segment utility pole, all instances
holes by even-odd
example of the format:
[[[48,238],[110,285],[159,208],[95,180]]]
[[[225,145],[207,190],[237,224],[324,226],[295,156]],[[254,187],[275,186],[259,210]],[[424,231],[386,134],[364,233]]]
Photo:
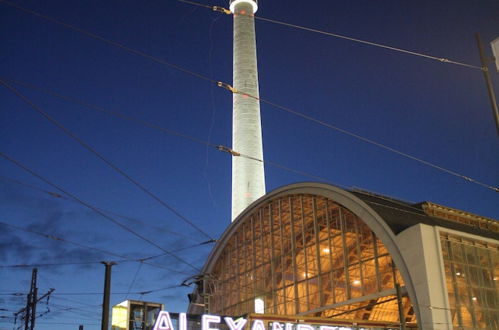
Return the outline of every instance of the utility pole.
[[[490,58],[486,57],[484,51],[480,36],[477,32],[476,36],[477,44],[480,56],[481,64],[481,69],[483,73],[488,92],[489,97],[492,109],[498,136],[499,134],[499,112],[495,95],[492,83],[489,72],[488,65],[491,60]]]
[[[33,322],[35,322],[32,320],[35,315],[32,311],[34,306],[34,302],[36,301],[36,296],[34,299],[34,295],[36,295],[37,287],[36,289],[37,275],[37,268],[33,268],[32,273],[31,284],[29,293],[27,297],[27,303],[25,311],[25,330],[27,330],[31,328],[29,327],[30,321],[31,318],[32,322],[32,326],[34,326]],[[36,313],[36,308],[35,311]]]
[[[29,294],[27,296],[27,302],[26,307],[20,310],[14,314],[16,320],[19,314],[24,313],[24,321],[24,330],[34,330],[35,323],[36,317],[36,307],[37,303],[43,299],[51,294],[55,289],[51,288],[47,293],[38,298],[37,277],[37,268],[34,268],[32,272],[32,276],[30,290]]]
[[[105,272],[104,293],[103,298],[102,313],[101,330],[108,330],[109,318],[109,304],[110,298],[111,276],[111,267],[116,264],[115,262],[111,262],[103,261],[104,262],[100,262],[105,265]]]

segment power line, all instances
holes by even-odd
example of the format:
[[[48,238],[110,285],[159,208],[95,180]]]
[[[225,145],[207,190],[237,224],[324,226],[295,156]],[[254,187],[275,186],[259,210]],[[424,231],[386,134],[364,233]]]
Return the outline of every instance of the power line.
[[[0,265],[0,268],[19,268],[41,266],[60,266],[69,265],[88,264],[101,263],[101,261],[97,261],[93,262],[82,262],[78,263],[74,262],[62,263],[28,264],[4,265]],[[0,175],[0,179],[11,182],[37,190],[41,191],[50,195],[57,198],[62,198],[68,201],[74,202],[78,202],[67,197],[54,192],[48,191],[44,189],[25,183],[21,181],[1,176]],[[205,245],[216,242],[216,240],[210,240],[183,247],[171,251],[169,252],[174,253]],[[168,255],[166,252],[161,254],[152,256],[133,260],[126,259],[125,261],[130,261],[141,262],[152,259]],[[136,221],[141,221],[135,219],[124,216],[104,209],[95,208],[105,212]],[[80,246],[83,247],[93,249],[97,249],[95,248],[82,245]],[[55,236],[51,235],[46,235],[50,238],[54,238]],[[64,239],[56,237],[57,240],[64,241]],[[100,252],[107,252],[99,249]],[[175,234],[177,232],[170,232]],[[15,229],[21,229],[20,227]],[[161,227],[156,229],[162,229]],[[182,235],[180,235],[186,237],[188,236]],[[75,244],[80,244],[78,243],[72,243]]]
[[[76,200],[83,205],[97,213],[103,217],[107,220],[127,231],[133,235],[155,247],[174,258],[180,262],[187,265],[195,270],[200,271],[199,268],[186,261],[160,246],[149,239],[138,233],[124,225],[112,217],[102,212],[91,205],[79,199],[75,196],[54,184],[17,161],[3,153],[0,152],[0,156],[1,156],[7,160],[43,181],[48,184],[67,195]]]
[[[133,54],[141,56],[149,59],[153,61],[170,67],[177,70],[198,78],[215,83],[216,81],[206,76],[192,71],[163,60],[159,58],[129,47],[85,30],[43,14],[27,8],[18,5],[12,2],[5,0],[0,0],[7,5],[35,16],[42,18],[51,22],[65,27],[66,28],[73,30],[87,36],[101,41],[111,45],[122,49]]]
[[[150,227],[156,230],[162,231],[176,236],[193,240],[194,238],[184,234],[175,231],[169,230],[165,228],[152,225],[143,220],[132,217],[106,209],[100,208],[94,205],[95,208],[103,212],[134,222]],[[21,186],[45,193],[54,198],[58,198],[70,202],[74,203],[79,204],[78,202],[68,197],[61,194],[38,187],[19,180],[3,176],[0,175],[0,179],[7,182],[16,184]]]
[[[60,300],[67,301],[74,303],[77,303],[87,307],[93,307],[91,308],[101,307],[101,304],[90,304],[82,302],[78,300],[74,300],[69,298],[63,297],[54,296],[53,298],[56,298]]]
[[[142,263],[139,263],[138,267],[129,286],[126,294],[124,300],[128,300],[127,299],[130,293],[133,286],[134,285],[138,275],[142,267]]]
[[[438,62],[452,64],[466,67],[474,69],[483,70],[483,68],[481,67],[440,57],[430,55],[419,52],[406,50],[401,48],[386,45],[369,41],[359,39],[347,36],[324,31],[303,26],[267,18],[255,16],[255,19],[276,24],[294,28],[324,35],[331,36],[337,38],[343,39],[367,45],[373,46],[390,50],[411,55],[422,57],[438,61]]]
[[[252,16],[257,20],[293,28],[306,31],[329,36],[354,42],[398,52],[421,57],[437,61],[443,63],[453,64],[483,71],[483,67],[473,65],[465,63],[431,55],[420,52],[408,50],[396,47],[374,42],[360,39],[344,35],[329,32],[304,26],[273,19],[266,18],[249,14],[244,14],[238,13],[238,15]],[[201,7],[207,8],[212,10],[230,15],[234,14],[228,9],[217,6],[211,6],[192,1],[176,0],[175,1]]]
[[[183,287],[180,285],[172,285],[170,286],[161,288],[142,291],[130,292],[111,292],[111,295],[122,295],[126,294],[139,295],[144,295],[156,292],[168,290]],[[68,296],[75,295],[102,295],[102,292],[60,292],[56,294],[59,295]]]
[[[230,92],[248,96],[259,101],[270,105],[276,108],[325,127],[357,139],[364,142],[375,146],[420,163],[464,180],[494,191],[499,193],[499,188],[489,184],[487,184],[472,178],[461,174],[417,157],[388,146],[344,129],[338,127],[326,122],[287,107],[253,95],[238,91],[230,87],[232,90],[229,89]]]
[[[16,80],[3,78],[19,85],[40,91],[46,94],[101,112],[114,116],[121,119],[141,124],[141,125],[190,140],[194,142],[216,148],[217,150],[230,153],[234,156],[239,156],[261,162],[268,165],[311,178],[316,180],[330,182],[330,180],[299,170],[294,169],[275,162],[266,161],[246,155],[240,153],[222,145],[217,145],[205,140],[200,139],[180,132],[162,127],[156,124],[152,123],[115,111],[111,110],[71,97],[43,88],[25,82],[21,82]],[[237,93],[251,97],[281,110],[336,131],[394,153],[451,175],[492,190],[498,192],[499,188],[482,182],[432,163],[377,142],[333,125],[279,104],[239,91],[227,84],[218,82],[218,86],[228,90],[233,93]],[[341,185],[334,183],[338,186],[342,186]]]
[[[80,265],[97,264],[102,263],[99,261],[95,261],[91,262],[77,262],[57,263],[44,263],[24,264],[3,265],[0,265],[0,268],[22,268],[43,267],[55,267],[59,266]],[[3,225],[4,224],[0,222],[0,224],[2,224]]]
[[[205,242],[204,242],[188,246],[177,249],[170,251],[170,252],[174,253],[197,247],[211,243],[213,243],[214,242],[210,240]],[[161,257],[167,255],[163,253],[163,254],[156,255],[145,258],[140,259],[137,261],[144,261],[153,259]]]
[[[162,132],[180,137],[193,142],[215,148],[220,151],[232,154],[234,156],[238,156],[262,162],[266,165],[272,166],[278,168],[297,174],[317,180],[327,182],[331,182],[330,180],[299,170],[274,162],[263,160],[246,155],[233,150],[225,146],[220,145],[174,130],[163,127],[154,123],[143,120],[137,118],[114,110],[110,110],[97,105],[86,102],[76,98],[65,95],[28,83],[6,78],[1,78],[15,84],[42,92],[46,94],[59,98],[68,102],[76,104],[90,109],[113,116],[120,119],[136,123],[148,128],[157,130]],[[111,214],[113,213],[109,211],[105,211]],[[335,183],[335,185],[340,186],[340,185]],[[48,193],[52,195],[49,191]]]
[[[128,292],[111,292],[111,295],[122,295],[127,294],[140,295],[144,295],[156,292],[179,288],[184,287],[181,285],[172,285],[170,286],[154,289],[142,291]],[[102,292],[59,292],[57,293],[53,293],[54,297],[58,296],[85,295],[102,295]],[[14,293],[4,293],[0,294],[1,295],[22,296],[25,294],[17,292],[12,292]]]
[[[93,250],[109,255],[120,258],[125,260],[119,260],[120,264],[125,261],[136,262],[142,262],[148,265],[159,268],[167,270],[171,272],[175,272],[181,274],[187,274],[187,273],[172,269],[152,263],[149,263],[142,260],[132,259],[128,257],[112,252],[79,243],[62,238],[52,235],[25,228],[3,222],[0,221],[0,225],[7,226],[19,230],[31,233],[46,238],[53,240],[70,244],[77,246],[81,248]]]
[[[94,262],[85,262],[51,263],[26,264],[4,265],[0,265],[0,268],[19,268],[41,266],[41,267],[58,266],[70,265],[87,264],[101,263],[101,261],[96,261]],[[50,195],[57,198],[62,198],[68,201],[74,202],[78,202],[67,197],[54,192],[48,191],[44,189],[25,183],[21,181],[1,176],[0,175],[0,179],[11,182],[37,190],[41,191]],[[173,250],[168,252],[174,253],[186,250],[216,242],[216,240],[207,240],[209,241],[200,242],[192,245],[186,246]],[[125,261],[130,261],[141,262],[149,260],[168,255],[166,252],[161,254],[133,260],[125,259]],[[105,212],[129,219],[141,222],[140,220],[138,220],[106,210],[95,207],[104,212]],[[166,231],[174,234],[178,234],[178,233],[165,230]],[[63,241],[63,238],[57,238],[57,240]],[[56,236],[50,235],[46,235],[52,238]],[[93,247],[89,247],[82,245],[84,247],[94,249]],[[152,227],[160,230],[163,228]],[[187,236],[179,234],[179,236],[187,237]],[[104,252],[101,249],[100,252]]]
[[[5,0],[0,1],[18,9],[60,25],[109,44],[128,51],[134,54],[145,57],[158,63],[163,64],[196,77],[216,84],[220,87],[227,89],[232,92],[248,96],[270,105],[284,111],[347,135],[367,143],[381,148],[446,173],[494,191],[499,193],[499,188],[479,181],[472,178],[453,171],[398,150],[344,129],[335,126],[284,106],[278,104],[274,102],[251,95],[242,91],[237,91],[230,85],[222,82],[218,82],[206,76],[194,72],[139,51],[122,45],[118,43],[102,37],[47,16],[17,5]],[[448,60],[442,61],[442,58],[433,57],[441,62],[457,64],[474,67],[463,63]],[[205,5],[191,1],[175,0],[181,2],[199,5],[205,7]],[[216,11],[226,12],[226,9],[215,6],[211,8]],[[422,56],[428,56],[430,55],[420,54]],[[419,54],[415,52],[413,55]]]
[[[217,86],[227,89],[232,92],[248,96],[294,115],[347,135],[364,142],[381,148],[446,173],[476,184],[499,193],[499,188],[479,181],[451,170],[445,168],[380,143],[344,129],[335,126],[302,113],[268,100],[251,95],[242,91],[237,91],[229,84],[217,81],[204,75],[199,74],[187,69],[123,45],[58,20],[23,7],[17,5],[5,0],[0,0],[1,1],[18,9],[60,25],[109,44],[125,50],[132,53],[149,59],[161,64],[171,67],[195,77],[217,84]],[[437,59],[442,62],[457,64],[474,67],[463,63],[447,60],[444,61],[440,58],[413,52],[413,55],[420,54],[418,55]],[[191,1],[186,1],[174,0],[191,4],[195,4],[206,7],[205,5]],[[216,6],[211,9],[218,11],[225,12],[228,10],[218,10],[221,8]],[[384,47],[389,49],[389,46]],[[361,41],[365,43],[370,42]]]
[[[68,136],[97,157],[106,164],[141,190],[160,204],[169,210],[182,220],[208,238],[213,240],[213,238],[201,229],[186,217],[181,214],[171,206],[165,202],[136,180],[126,173],[116,165],[111,162],[67,128],[47,113],[16,89],[1,79],[0,83],[16,95],[33,109],[61,130]],[[99,211],[94,208],[93,207],[94,211]]]

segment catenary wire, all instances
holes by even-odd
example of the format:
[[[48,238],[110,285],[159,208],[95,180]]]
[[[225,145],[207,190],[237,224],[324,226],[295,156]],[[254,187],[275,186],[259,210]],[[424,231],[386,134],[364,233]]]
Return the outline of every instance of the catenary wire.
[[[17,230],[23,231],[34,234],[49,239],[77,246],[86,249],[93,250],[122,259],[117,261],[120,263],[126,262],[142,262],[153,267],[159,268],[185,275],[187,275],[190,273],[187,273],[161,266],[154,263],[149,263],[144,261],[140,259],[133,259],[113,252],[90,246],[85,245],[77,242],[72,241],[52,235],[26,228],[7,223],[0,221],[0,225],[8,226]]]
[[[140,183],[125,172],[84,141],[50,115],[44,111],[16,89],[1,79],[0,82],[3,85],[28,105],[35,111],[45,118],[61,130],[68,136],[97,157],[115,171],[156,201],[178,217],[183,221],[195,229],[208,238],[214,240],[214,238],[212,237],[191,221],[186,217],[181,214],[174,208],[165,202]],[[92,208],[97,212],[104,216],[104,214],[96,209]]]
[[[135,295],[144,295],[161,291],[163,291],[182,287],[182,285],[171,285],[171,286],[160,288],[148,290],[141,291],[131,292],[128,294]],[[55,293],[54,291],[54,295],[61,295],[66,296],[77,295],[75,296],[82,295],[102,295],[102,292],[61,292]],[[127,294],[127,292],[111,292],[111,295],[122,295]]]
[[[213,9],[213,6],[204,4],[198,2],[183,0],[175,0],[175,1],[192,5],[200,7],[208,8],[209,9]]]
[[[415,51],[412,51],[396,47],[370,41],[360,39],[344,35],[329,32],[304,26],[290,23],[274,19],[271,19],[250,14],[245,14],[237,13],[241,15],[251,16],[255,18],[253,19],[275,24],[319,34],[363,44],[402,53],[421,57],[438,61],[438,62],[452,64],[480,70],[484,70],[484,68],[482,67],[465,63],[431,55]],[[201,7],[207,8],[212,10],[230,15],[234,15],[231,11],[223,7],[207,5],[193,1],[177,0],[173,0],[175,1]]]
[[[163,64],[207,81],[215,83],[220,87],[228,89],[233,93],[237,93],[251,97],[290,113],[350,136],[365,142],[395,153],[436,169],[465,180],[469,182],[474,183],[499,193],[499,188],[479,181],[469,177],[447,169],[403,152],[346,130],[340,128],[299,112],[273,102],[239,91],[234,90],[234,88],[228,84],[217,81],[204,75],[199,74],[163,60],[123,45],[63,22],[48,16],[17,5],[5,0],[0,0],[2,2],[13,7],[31,14],[45,19],[56,24],[58,24],[88,36],[125,50],[137,55],[150,59],[158,63]],[[220,10],[220,7],[214,6],[213,10],[225,12],[227,10]],[[195,3],[191,1],[184,3]]]
[[[7,78],[1,78],[17,85],[29,88],[59,98],[68,102],[88,108],[92,110],[107,114],[123,120],[129,121],[143,126],[148,128],[153,129],[189,140],[193,142],[217,149],[219,151],[232,154],[233,156],[237,156],[262,162],[266,165],[272,166],[278,168],[297,174],[317,180],[325,182],[331,182],[331,180],[299,170],[274,162],[263,160],[242,154],[227,147],[220,145],[174,130],[165,128],[159,125],[128,115],[127,115],[115,110],[110,110],[94,104],[89,103],[79,99],[58,93],[48,89],[33,85],[29,83]],[[342,187],[346,187],[337,183],[333,183],[337,186]],[[114,214],[122,217],[126,217],[118,214]],[[106,212],[113,214],[112,212],[108,211]]]
[[[49,194],[51,196],[58,198],[62,198],[68,201],[77,202],[63,195],[40,188],[15,179],[0,176],[0,179],[6,181],[10,182]],[[171,250],[170,252],[174,253],[186,250],[205,245],[216,242],[215,240],[210,240],[201,242],[191,245],[178,248],[179,249]],[[76,263],[57,263],[53,264],[39,264],[23,265],[23,264],[4,266],[0,266],[0,267],[25,267],[37,265],[45,266],[58,265],[63,265],[78,264]],[[168,255],[165,253],[161,254],[152,256],[138,259],[133,261],[144,261]],[[97,208],[104,212],[112,214],[131,220],[140,221],[135,219],[116,213],[106,210]],[[188,236],[178,234],[181,236],[187,237]],[[170,232],[175,234],[177,232]],[[87,262],[90,263],[95,263],[93,262]],[[160,227],[156,229],[161,229]]]
[[[191,240],[194,240],[194,238],[190,236],[174,231],[161,227],[154,226],[143,220],[132,217],[106,209],[101,208],[94,206],[101,211],[115,216],[121,218],[153,228],[153,229],[168,233],[172,235]],[[66,201],[74,203],[79,204],[78,202],[68,197],[61,194],[38,187],[19,180],[3,176],[0,175],[0,180],[2,180],[9,183],[13,183],[23,187],[28,188],[45,193],[54,198],[62,199]]]
[[[127,293],[125,296],[124,300],[128,300],[127,299],[134,285],[140,271],[142,267],[143,263],[141,262],[140,262],[136,271],[130,284],[128,288]]]
[[[46,193],[54,197],[59,198],[78,203],[74,200],[66,197],[66,196],[37,187],[17,180],[1,176],[0,175],[0,179],[10,182],[13,182],[20,185]],[[85,264],[100,263],[100,260],[95,262],[69,263],[58,263],[36,264],[32,264],[28,265],[24,264],[8,265],[0,266],[0,268],[16,268],[39,266],[57,266],[68,265]],[[207,240],[209,241],[200,242],[192,245],[181,247],[177,249],[169,251],[172,253],[183,251],[216,242],[213,240]],[[160,254],[133,260],[125,260],[128,261],[134,261],[141,262],[149,260],[168,255],[169,254],[165,253]],[[103,209],[98,209],[102,211],[122,217],[127,218],[128,217]],[[59,238],[58,240],[64,240]],[[82,247],[91,248],[84,246]]]
[[[466,67],[474,69],[483,70],[483,68],[479,66],[473,65],[444,58],[434,56],[415,51],[411,51],[395,47],[373,42],[342,35],[320,30],[276,20],[257,16],[255,16],[255,19],[271,23],[285,26],[303,30],[324,35],[331,36],[337,38],[343,39],[363,44],[382,48],[398,52],[421,57],[438,61],[444,63],[452,64]]]
[[[0,265],[0,268],[23,268],[42,267],[56,267],[61,266],[80,265],[100,264],[102,262],[100,261],[92,261],[90,262],[77,262],[47,263],[43,263],[21,264]],[[5,224],[0,222],[0,224],[4,225]]]
[[[192,141],[198,143],[217,148],[220,151],[231,153],[233,155],[255,160],[279,168],[321,181],[331,181],[324,178],[302,171],[298,170],[273,162],[266,161],[239,153],[227,147],[219,145],[173,130],[162,127],[156,124],[145,121],[119,112],[106,109],[96,105],[43,88],[24,82],[11,79],[3,78],[4,79],[21,86],[27,87],[88,108],[94,110],[108,114],[124,120],[138,123],[144,126],[181,137]],[[349,136],[399,155],[448,174],[492,190],[499,193],[499,188],[453,171],[398,150],[349,131],[333,125],[279,104],[239,91],[227,84],[219,83],[217,85],[231,92],[248,96],[281,110]]]
[[[0,180],[3,180],[8,182],[12,182],[22,186],[43,192],[53,197],[57,198],[61,198],[65,200],[73,202],[78,203],[78,202],[63,195],[50,191],[46,190],[24,182],[14,179],[0,176]],[[194,248],[200,246],[216,242],[216,240],[206,240],[208,241],[201,242],[187,246],[183,247],[169,251],[173,253],[182,251]],[[137,221],[140,223],[147,224],[139,220],[128,217],[121,214],[115,213],[111,211],[102,209],[95,207],[103,212],[104,212],[118,216],[123,218],[132,220]],[[148,260],[168,255],[165,253],[160,254],[149,257],[137,259],[134,261],[141,261]],[[64,264],[38,264],[46,266],[52,265],[66,265]],[[13,265],[10,267],[22,267],[22,265]],[[180,236],[190,238],[190,237],[184,235],[178,234]],[[176,232],[172,232],[165,230],[170,233],[177,234]],[[157,229],[161,230],[163,229],[152,226]],[[7,267],[5,266],[0,266],[1,267]]]
[[[494,191],[499,193],[499,188],[482,182],[467,176],[461,174],[417,157],[383,144],[349,131],[338,127],[326,122],[284,106],[259,97],[258,97],[244,93],[243,94],[279,109],[320,125],[352,137],[369,144],[373,145],[401,156],[412,160],[446,173],[464,180]]]
[[[43,14],[27,8],[18,5],[12,2],[5,0],[0,0],[2,2],[9,6],[13,7],[17,9],[35,16],[42,18],[51,22],[80,33],[87,36],[104,42],[111,45],[122,49],[133,54],[141,56],[149,59],[160,64],[164,65],[198,78],[215,83],[216,81],[206,76],[184,68],[163,60],[159,58],[129,47],[85,30]]]
[[[211,241],[208,241],[204,242],[188,246],[180,248],[173,250],[170,251],[173,253],[175,253],[189,249],[190,249],[204,245],[211,243],[212,243]],[[154,259],[165,256],[167,255],[164,253],[161,254],[152,256],[144,258],[138,259],[140,261],[144,261]]]
[[[92,307],[92,308],[96,307],[100,307],[102,306],[101,302],[100,304],[91,304],[69,298],[63,297],[62,297],[55,296],[51,298],[54,298],[58,300],[61,300],[70,302],[75,303],[88,307]]]

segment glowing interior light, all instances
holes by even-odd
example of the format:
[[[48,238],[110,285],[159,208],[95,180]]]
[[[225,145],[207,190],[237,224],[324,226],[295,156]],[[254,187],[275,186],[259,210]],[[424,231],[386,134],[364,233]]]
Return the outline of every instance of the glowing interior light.
[[[264,314],[265,310],[265,304],[263,299],[261,298],[255,298],[255,302],[254,300],[255,306],[255,313],[262,314]]]
[[[330,251],[330,249],[328,248],[324,248],[322,251],[325,253],[329,253]]]
[[[498,277],[494,277],[493,280],[496,281],[498,280]]]
[[[360,285],[361,283],[361,281],[359,280],[355,280],[351,283],[353,283],[353,285]]]
[[[472,300],[475,301],[477,300],[477,297],[472,297]]]
[[[462,274],[459,272],[457,272],[456,275],[459,276]]]

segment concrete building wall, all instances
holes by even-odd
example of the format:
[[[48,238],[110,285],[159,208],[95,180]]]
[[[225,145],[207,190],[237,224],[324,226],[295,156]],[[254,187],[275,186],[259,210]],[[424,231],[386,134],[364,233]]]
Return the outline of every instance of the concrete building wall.
[[[397,235],[396,237],[399,248],[411,275],[412,282],[414,286],[418,299],[422,321],[421,328],[426,329],[442,330],[453,329],[452,324],[452,320],[450,315],[448,297],[446,288],[444,267],[441,252],[439,233],[438,228],[423,224],[419,224],[405,230]]]

